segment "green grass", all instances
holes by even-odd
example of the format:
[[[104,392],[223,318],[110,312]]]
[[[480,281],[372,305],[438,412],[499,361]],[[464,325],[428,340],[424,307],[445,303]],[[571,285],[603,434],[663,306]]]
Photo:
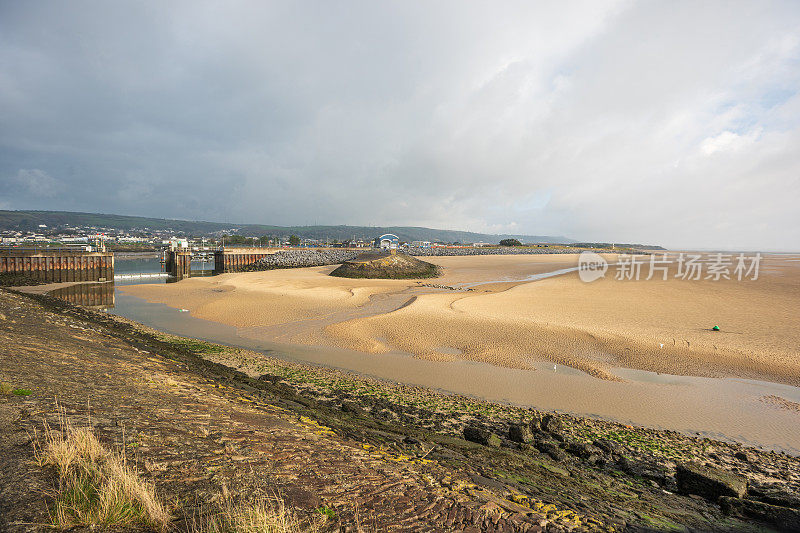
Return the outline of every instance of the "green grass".
[[[29,389],[24,389],[21,388],[17,389],[13,389],[12,394],[19,396],[28,396],[32,394],[32,391]]]
[[[326,517],[327,520],[333,520],[336,518],[336,514],[335,510],[331,508],[326,505],[323,505],[316,509],[318,513]]]
[[[162,339],[180,349],[196,353],[211,354],[220,354],[230,349],[227,347],[195,339],[182,338],[170,336],[162,338]]]

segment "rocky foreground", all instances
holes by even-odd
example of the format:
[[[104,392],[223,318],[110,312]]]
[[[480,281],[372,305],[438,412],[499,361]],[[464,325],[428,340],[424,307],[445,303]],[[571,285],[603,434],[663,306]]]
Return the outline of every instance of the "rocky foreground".
[[[1,292],[0,297],[0,380],[6,384],[0,397],[0,531],[37,531],[46,529],[54,473],[33,464],[34,444],[47,423],[54,428],[60,423],[59,408],[76,424],[90,424],[104,443],[124,450],[170,505],[175,531],[186,531],[186,517],[221,499],[277,492],[290,505],[326,530],[511,531],[654,531],[675,530],[718,531],[796,531],[800,529],[800,459],[684,435],[483,402],[282,361],[265,355],[163,334],[137,324],[47,298]]]

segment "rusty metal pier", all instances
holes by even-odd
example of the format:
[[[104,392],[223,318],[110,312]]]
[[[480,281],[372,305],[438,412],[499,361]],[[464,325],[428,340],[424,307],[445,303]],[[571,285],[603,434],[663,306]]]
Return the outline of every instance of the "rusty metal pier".
[[[236,272],[266,256],[275,254],[281,248],[226,248],[228,249],[217,250],[214,254],[214,272],[219,273]]]
[[[108,281],[113,280],[114,272],[114,258],[111,252],[89,252],[77,250],[29,250],[12,248],[0,250],[0,273],[16,273],[39,281],[48,282]]]
[[[191,256],[191,252],[187,251],[177,251],[167,250],[165,253],[165,263],[164,268],[167,273],[174,278],[181,279],[190,275]]]

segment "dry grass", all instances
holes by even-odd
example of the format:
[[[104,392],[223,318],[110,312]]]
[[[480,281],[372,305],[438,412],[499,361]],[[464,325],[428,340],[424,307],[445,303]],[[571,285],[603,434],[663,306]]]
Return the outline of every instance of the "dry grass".
[[[0,382],[0,395],[7,395],[11,394],[14,389],[12,385],[8,383],[4,382]]]
[[[192,521],[189,529],[190,533],[307,533],[316,532],[319,528],[314,524],[308,525],[299,520],[292,511],[286,508],[282,499],[276,497],[272,498],[261,498],[252,503],[233,504],[230,500],[226,500],[219,512],[212,514],[201,519]]]
[[[52,524],[57,527],[88,526],[100,525],[111,527],[123,527],[135,524],[142,524],[160,531],[166,530],[171,518],[165,507],[156,495],[153,484],[140,478],[136,470],[127,464],[124,456],[105,448],[89,428],[74,428],[64,420],[61,431],[47,430],[44,444],[38,445],[36,455],[40,466],[53,466],[58,476],[54,505],[51,514]]]
[[[164,532],[171,528],[172,518],[157,495],[153,484],[141,478],[136,470],[127,463],[124,455],[107,449],[96,437],[90,427],[74,428],[62,412],[60,432],[46,427],[44,440],[34,439],[37,463],[43,467],[53,467],[58,475],[51,514],[52,526],[59,528],[69,528],[77,526],[102,526],[115,529],[138,525]],[[251,503],[233,504],[226,490],[222,491],[221,506],[212,512],[201,513],[201,517],[185,520],[186,533],[313,533],[318,531],[318,524],[301,521],[279,497],[261,498]]]

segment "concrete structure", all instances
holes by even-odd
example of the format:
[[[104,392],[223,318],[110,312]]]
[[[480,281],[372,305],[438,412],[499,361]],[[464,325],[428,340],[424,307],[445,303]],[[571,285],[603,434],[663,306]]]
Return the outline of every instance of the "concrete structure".
[[[69,250],[37,250],[9,249],[0,251],[0,273],[15,273],[46,282],[105,281],[112,281],[114,274],[114,258],[112,253],[106,252],[92,252]]]

